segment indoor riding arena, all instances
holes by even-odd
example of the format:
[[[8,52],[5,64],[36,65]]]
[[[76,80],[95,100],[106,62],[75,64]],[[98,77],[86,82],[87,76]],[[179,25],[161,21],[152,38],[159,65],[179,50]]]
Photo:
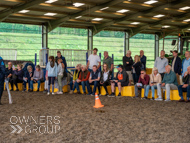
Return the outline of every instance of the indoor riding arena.
[[[190,0],[184,0],[71,0],[0,0],[0,143],[124,143],[190,143],[190,138],[190,15]]]

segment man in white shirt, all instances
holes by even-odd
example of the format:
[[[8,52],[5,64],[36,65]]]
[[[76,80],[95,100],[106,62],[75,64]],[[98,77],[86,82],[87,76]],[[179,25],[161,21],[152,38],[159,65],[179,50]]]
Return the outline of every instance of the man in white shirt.
[[[101,60],[99,56],[97,54],[98,49],[96,48],[93,49],[93,54],[91,54],[88,58],[87,69],[91,72],[93,68],[94,65],[98,66],[97,67],[97,69],[99,69],[101,65]]]

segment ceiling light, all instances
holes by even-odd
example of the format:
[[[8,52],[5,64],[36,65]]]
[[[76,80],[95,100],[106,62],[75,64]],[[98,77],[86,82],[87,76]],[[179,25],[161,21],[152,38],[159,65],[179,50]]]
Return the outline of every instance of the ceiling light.
[[[109,8],[110,7],[105,7],[99,10],[101,10],[102,11]]]
[[[26,13],[30,11],[31,10],[21,10],[23,11],[19,11],[19,13]]]
[[[102,18],[95,18],[91,20],[97,21],[100,21],[104,19]]]
[[[188,6],[184,6],[186,7],[179,8],[179,10],[185,10],[190,9],[190,7]]]
[[[115,12],[121,13],[124,13],[130,11],[126,9],[122,9]]]
[[[45,1],[45,3],[52,3],[57,1],[59,0],[49,0]]]
[[[152,4],[158,2],[157,0],[150,0],[143,3],[147,4]]]
[[[159,18],[164,16],[166,15],[158,14],[160,15],[156,15],[153,17]]]
[[[79,16],[74,19],[78,19],[82,17],[83,16]]]
[[[47,13],[43,15],[49,16],[53,16],[57,14],[58,13]]]
[[[85,4],[83,3],[79,3],[77,2],[72,4],[76,7],[79,7]]]
[[[187,19],[185,20],[182,21],[189,22],[190,22],[190,19]]]
[[[134,22],[130,24],[136,25],[141,23],[139,22]]]
[[[164,26],[161,27],[163,28],[167,28],[171,26],[166,25]]]

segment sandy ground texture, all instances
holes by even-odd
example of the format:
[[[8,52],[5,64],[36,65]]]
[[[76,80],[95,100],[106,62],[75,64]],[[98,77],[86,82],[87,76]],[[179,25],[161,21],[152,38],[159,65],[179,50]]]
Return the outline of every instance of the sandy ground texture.
[[[190,103],[180,103],[176,101],[166,102],[153,101],[149,100],[134,99],[130,97],[112,98],[101,96],[100,98],[102,103],[106,107],[99,109],[93,109],[95,98],[91,96],[75,94],[71,95],[67,94],[61,95],[47,95],[40,92],[27,93],[17,92],[12,92],[13,104],[9,106],[7,92],[4,92],[2,99],[3,104],[0,108],[0,142],[7,143],[50,143],[96,143],[157,143],[155,142],[162,143],[186,143],[190,142]],[[28,120],[24,123],[23,116]],[[11,134],[15,129],[16,131]]]

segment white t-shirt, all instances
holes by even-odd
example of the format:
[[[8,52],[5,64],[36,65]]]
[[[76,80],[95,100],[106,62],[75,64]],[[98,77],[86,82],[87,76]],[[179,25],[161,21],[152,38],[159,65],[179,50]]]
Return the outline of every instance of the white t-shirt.
[[[89,63],[90,61],[89,68],[89,69],[93,69],[93,65],[97,65],[98,67],[99,63],[100,61],[101,63],[100,57],[97,55],[95,55],[91,54],[88,58]]]

